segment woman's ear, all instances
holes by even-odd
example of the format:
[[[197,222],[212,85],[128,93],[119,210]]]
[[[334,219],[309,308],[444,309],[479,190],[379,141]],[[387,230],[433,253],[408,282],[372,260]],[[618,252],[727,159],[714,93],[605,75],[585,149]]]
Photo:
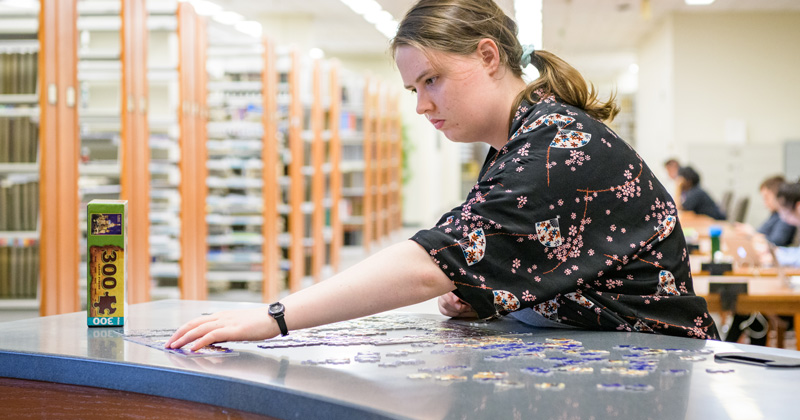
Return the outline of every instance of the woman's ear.
[[[500,67],[500,55],[499,50],[495,42],[490,39],[486,38],[481,40],[478,44],[476,51],[481,61],[482,65],[486,68],[490,75],[494,75]]]

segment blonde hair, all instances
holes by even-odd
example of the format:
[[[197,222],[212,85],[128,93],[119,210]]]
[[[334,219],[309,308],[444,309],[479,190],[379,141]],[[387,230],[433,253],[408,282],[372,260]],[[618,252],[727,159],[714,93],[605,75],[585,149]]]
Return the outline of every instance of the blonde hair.
[[[463,55],[475,53],[480,40],[491,39],[498,46],[501,62],[517,77],[522,77],[522,60],[523,49],[517,37],[518,28],[516,23],[509,17],[491,0],[419,0],[406,14],[399,26],[396,36],[392,39],[390,48],[394,56],[399,46],[411,46],[423,51],[434,51]],[[551,95],[570,105],[576,106],[598,120],[611,121],[619,111],[614,94],[605,103],[599,99],[593,85],[588,83],[576,69],[554,54],[543,50],[536,50],[531,57],[531,62],[541,75],[529,84],[519,95],[513,108],[512,115],[523,99],[533,103]]]

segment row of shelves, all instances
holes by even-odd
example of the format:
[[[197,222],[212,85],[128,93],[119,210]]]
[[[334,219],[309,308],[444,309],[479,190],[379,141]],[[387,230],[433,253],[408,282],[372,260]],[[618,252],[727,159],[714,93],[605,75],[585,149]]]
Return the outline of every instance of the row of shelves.
[[[377,82],[342,70],[336,62],[306,59],[296,51],[247,37],[196,15],[189,3],[134,0],[103,8],[89,7],[90,0],[69,0],[53,5],[43,1],[43,15],[73,7],[72,42],[61,43],[73,49],[72,62],[59,65],[70,67],[73,78],[64,78],[66,85],[47,82],[50,69],[33,67],[34,91],[14,90],[0,95],[0,246],[5,238],[39,242],[46,259],[79,266],[77,273],[85,272],[80,238],[85,236],[85,204],[93,198],[129,199],[131,256],[137,256],[132,303],[150,299],[149,290],[177,289],[181,298],[204,299],[213,283],[251,283],[267,302],[337,272],[341,245],[368,246],[400,226],[399,198],[399,140],[396,98],[390,98]],[[41,261],[41,313],[46,314],[77,310],[78,291],[62,292],[66,284],[84,284],[63,278],[70,273],[43,270],[48,261]],[[4,118],[11,127],[29,127],[24,137],[34,139],[20,160],[11,148],[8,161],[4,161],[4,138],[14,141],[23,135],[16,129],[4,130]],[[50,219],[39,202],[16,200],[16,195],[40,198],[58,196],[60,208],[75,207]],[[40,38],[34,50],[46,64],[56,55],[46,42],[49,30],[32,32]],[[58,152],[73,147],[80,151],[78,163]],[[56,173],[44,172],[43,159],[56,159]],[[58,148],[44,140],[59,132]],[[78,251],[64,247],[75,234]],[[55,117],[44,103],[71,117]],[[75,128],[58,128],[62,121],[75,121]],[[0,53],[10,48],[10,44],[0,39]],[[45,232],[60,232],[57,244]],[[49,189],[36,193],[40,180]],[[17,187],[25,176],[31,186]],[[0,254],[0,280],[5,270]],[[20,219],[20,226],[6,221]],[[59,183],[47,182],[55,175]]]

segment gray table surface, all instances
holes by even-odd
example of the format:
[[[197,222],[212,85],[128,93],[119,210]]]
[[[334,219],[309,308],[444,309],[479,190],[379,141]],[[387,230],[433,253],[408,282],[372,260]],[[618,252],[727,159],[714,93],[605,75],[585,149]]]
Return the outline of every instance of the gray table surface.
[[[461,349],[443,355],[444,343],[429,347],[412,356],[425,364],[383,368],[374,363],[352,363],[337,365],[309,365],[306,360],[353,357],[359,352],[380,352],[384,361],[391,361],[387,353],[409,348],[409,344],[311,347],[260,349],[253,343],[231,345],[239,354],[225,357],[185,357],[125,340],[110,328],[87,328],[85,311],[77,313],[0,323],[0,376],[122,390],[205,403],[283,418],[355,419],[360,418],[466,419],[604,419],[766,419],[797,418],[796,400],[800,394],[800,369],[781,369],[714,361],[713,354],[690,353],[702,349],[715,352],[750,351],[800,358],[800,352],[712,341],[696,340],[639,333],[587,331],[533,328],[509,319],[480,325],[498,335],[525,333],[516,337],[526,342],[544,343],[547,338],[566,338],[580,341],[586,349],[610,351],[609,359],[621,359],[630,352],[614,348],[621,344],[661,349],[681,349],[689,351],[658,356],[656,370],[643,377],[633,377],[601,372],[602,362],[595,362],[591,373],[554,372],[550,377],[531,376],[520,371],[527,366],[552,367],[553,362],[522,357],[494,360],[485,358],[499,353],[491,350]],[[167,300],[128,306],[127,330],[174,328],[202,313],[248,307],[255,304]],[[461,382],[408,378],[422,369],[435,369],[447,366],[470,366],[446,372],[466,376]],[[600,390],[597,384],[652,385],[652,391]],[[508,372],[507,382],[479,381],[472,376],[483,371]],[[462,325],[441,316],[416,313],[417,319]],[[564,383],[562,390],[536,388],[536,383]],[[706,360],[686,361],[679,356],[694,354]],[[688,370],[684,375],[674,376],[663,372],[679,369]],[[734,369],[729,373],[709,373],[707,369]],[[546,357],[565,356],[549,350]]]

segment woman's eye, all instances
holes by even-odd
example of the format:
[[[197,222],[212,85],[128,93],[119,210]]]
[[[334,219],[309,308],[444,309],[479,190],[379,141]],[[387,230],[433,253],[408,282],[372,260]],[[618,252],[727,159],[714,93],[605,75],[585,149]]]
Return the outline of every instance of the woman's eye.
[[[437,79],[439,77],[432,77],[425,80],[426,85],[430,85],[434,83]]]

